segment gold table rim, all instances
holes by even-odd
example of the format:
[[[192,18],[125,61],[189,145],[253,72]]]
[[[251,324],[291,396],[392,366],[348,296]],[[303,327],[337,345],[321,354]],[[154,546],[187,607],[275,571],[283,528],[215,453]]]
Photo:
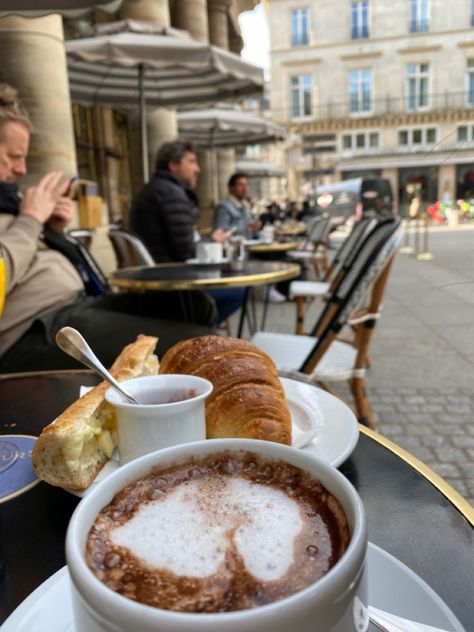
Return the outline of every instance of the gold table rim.
[[[151,280],[123,279],[117,278],[112,275],[108,277],[109,284],[118,287],[131,290],[145,291],[150,290],[185,290],[228,287],[265,285],[271,283],[292,279],[300,273],[300,267],[297,263],[284,263],[279,264],[283,267],[279,270],[257,273],[248,273],[226,278],[200,279],[191,280],[187,279],[179,280]],[[148,268],[152,266],[138,266],[140,267],[124,268],[120,270],[123,272]],[[168,267],[176,266],[176,263],[172,264],[163,264]]]
[[[422,461],[400,446],[376,431],[372,430],[359,423],[359,430],[365,435],[379,443],[407,463],[441,492],[460,512],[473,527],[474,525],[474,507],[443,478]]]

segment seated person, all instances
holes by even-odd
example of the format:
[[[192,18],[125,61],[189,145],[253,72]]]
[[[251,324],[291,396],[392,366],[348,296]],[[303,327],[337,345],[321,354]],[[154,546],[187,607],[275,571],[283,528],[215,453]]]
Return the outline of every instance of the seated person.
[[[181,262],[195,257],[197,224],[200,213],[196,196],[194,192],[200,170],[197,160],[196,152],[192,144],[181,140],[176,140],[163,144],[157,152],[155,173],[138,195],[132,208],[130,219],[130,228],[143,239],[156,262]],[[218,311],[218,323],[223,322],[228,316],[241,307],[244,294],[244,288],[228,288],[230,289],[207,290],[207,294],[215,299]],[[213,239],[222,243],[227,239],[228,233],[219,227],[212,235]]]
[[[216,318],[215,304],[205,293],[192,293],[196,325],[182,323],[181,306],[174,293],[117,294],[97,297],[86,297],[82,280],[75,268],[62,254],[47,247],[40,238],[45,224],[54,230],[62,232],[72,218],[72,203],[66,194],[69,184],[58,171],[48,173],[34,186],[28,188],[21,200],[15,180],[26,173],[26,163],[30,134],[30,125],[27,113],[16,97],[16,89],[0,83],[0,242],[5,255],[7,293],[3,314],[0,320],[0,372],[46,369],[79,368],[78,363],[60,350],[55,343],[55,332],[66,324],[81,331],[103,363],[109,366],[123,347],[142,333],[159,337],[158,352],[161,356],[167,349],[181,339],[212,333]]]
[[[217,230],[231,231],[233,235],[243,236],[245,238],[252,238],[260,228],[261,222],[257,219],[253,219],[251,208],[248,201],[249,187],[248,176],[244,173],[237,172],[230,176],[228,183],[228,189],[229,193],[228,197],[217,205],[214,213],[213,228]]]

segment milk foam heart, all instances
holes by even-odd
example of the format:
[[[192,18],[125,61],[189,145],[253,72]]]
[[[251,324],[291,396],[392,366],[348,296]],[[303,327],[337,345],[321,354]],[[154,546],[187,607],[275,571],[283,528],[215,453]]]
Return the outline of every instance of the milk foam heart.
[[[143,505],[131,520],[111,532],[111,540],[115,545],[125,547],[149,566],[168,570],[177,575],[195,577],[205,577],[217,572],[232,541],[240,554],[249,573],[262,581],[271,581],[283,576],[293,562],[294,541],[303,526],[297,502],[278,489],[239,478],[208,476],[198,480],[187,481],[165,496]]]

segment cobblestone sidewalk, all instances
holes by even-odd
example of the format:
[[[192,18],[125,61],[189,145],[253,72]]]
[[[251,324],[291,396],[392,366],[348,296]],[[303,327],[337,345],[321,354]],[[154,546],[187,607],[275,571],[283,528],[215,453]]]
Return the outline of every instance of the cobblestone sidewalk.
[[[366,383],[380,432],[413,454],[440,475],[470,502],[474,503],[474,226],[455,228],[443,227],[431,230],[429,246],[435,258],[431,261],[419,261],[413,256],[399,254],[393,268],[384,300],[383,314],[377,327],[370,352],[371,366],[367,373]],[[295,308],[292,302],[270,305],[266,330],[292,333],[295,321]],[[313,323],[322,305],[315,302],[307,314],[307,322]],[[348,388],[343,384],[337,390],[347,402],[351,400]]]

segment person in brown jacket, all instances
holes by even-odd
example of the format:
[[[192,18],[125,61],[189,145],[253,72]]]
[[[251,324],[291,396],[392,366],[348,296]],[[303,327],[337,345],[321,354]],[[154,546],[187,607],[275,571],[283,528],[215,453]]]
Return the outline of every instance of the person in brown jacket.
[[[45,369],[77,368],[77,363],[58,349],[54,341],[56,331],[67,324],[80,330],[105,364],[110,364],[121,349],[140,333],[159,336],[158,353],[160,354],[181,339],[212,333],[216,318],[215,302],[202,292],[193,293],[195,324],[184,324],[180,302],[174,293],[112,294],[101,297],[85,296],[83,282],[75,268],[62,254],[47,247],[41,238],[45,225],[56,231],[63,231],[72,219],[72,204],[67,194],[68,182],[60,171],[49,172],[21,195],[16,184],[17,178],[25,174],[30,135],[30,125],[27,113],[17,98],[15,89],[5,84],[0,84],[0,240],[5,256],[7,284],[7,294],[3,314],[0,319],[0,372]]]

